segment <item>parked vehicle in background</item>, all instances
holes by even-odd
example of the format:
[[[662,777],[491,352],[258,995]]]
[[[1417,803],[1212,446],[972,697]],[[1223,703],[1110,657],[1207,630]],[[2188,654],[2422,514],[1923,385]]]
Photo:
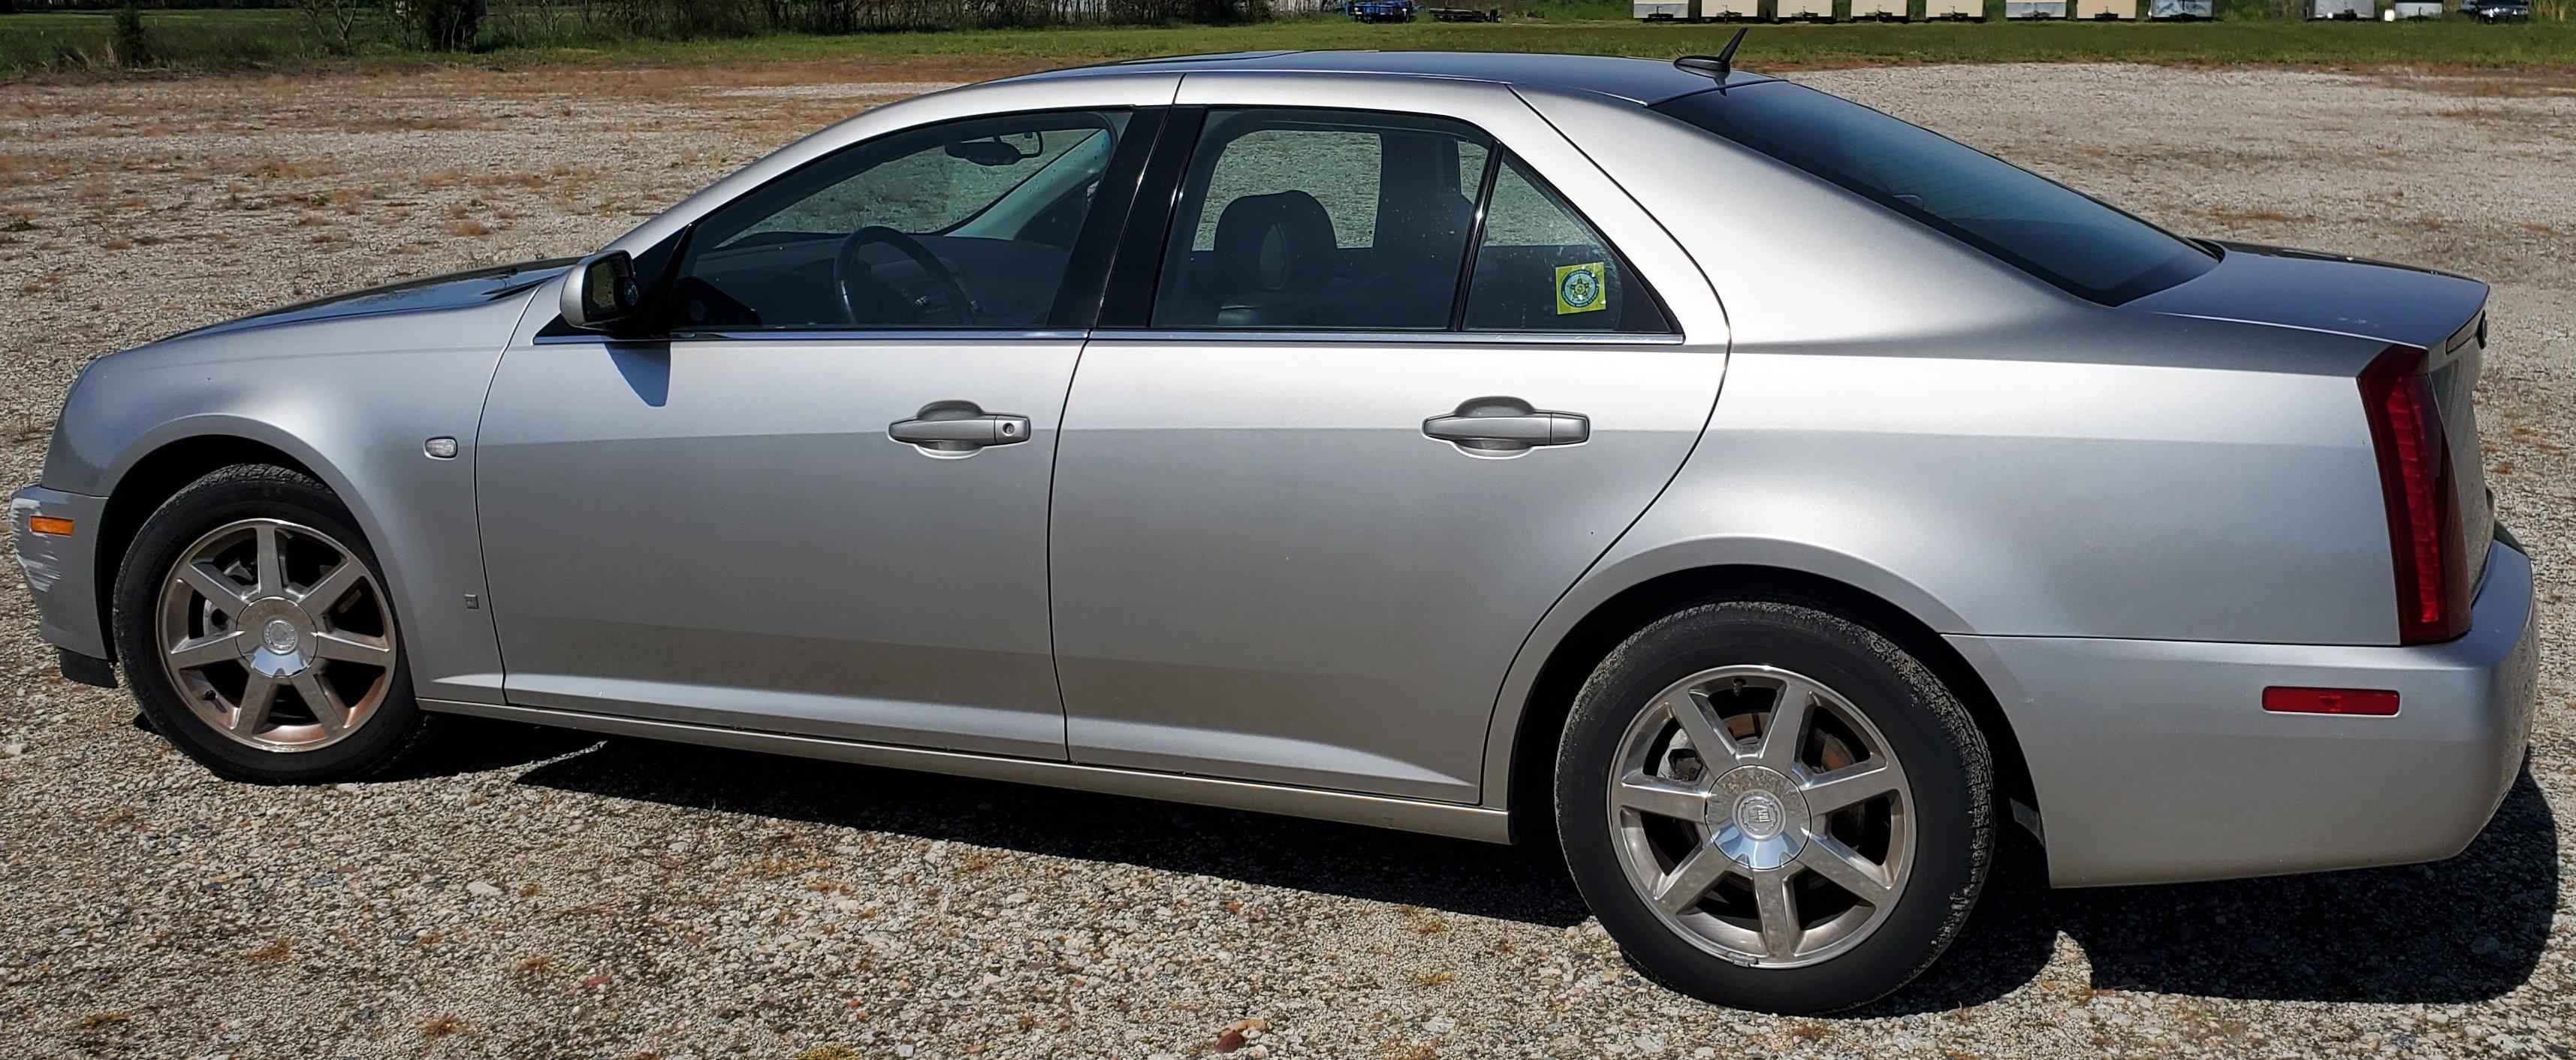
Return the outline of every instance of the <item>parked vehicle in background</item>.
[[[1583,896],[1640,970],[1694,997],[1777,1012],[1846,1008],[1893,990],[1936,960],[1977,902],[2001,827],[2028,827],[2060,886],[2198,880],[2437,860],[2468,845],[2516,778],[2530,730],[2538,670],[2531,561],[2492,518],[2472,396],[2485,350],[2487,287],[2470,279],[2324,254],[2188,239],[1889,115],[1710,58],[1275,52],[1116,64],[1008,79],[876,108],[747,166],[583,259],[491,268],[283,308],[96,359],[68,393],[38,483],[13,498],[14,541],[46,637],[74,678],[130,685],[153,730],[221,776],[261,783],[335,783],[393,768],[449,713],[1558,846]]]
[[[2528,0],[2463,0],[2459,9],[2461,13],[2487,23],[2506,21],[2527,21],[2532,14]]]
[[[2308,20],[2373,20],[2377,17],[2376,0],[2308,0],[2307,15]]]
[[[1413,21],[1421,7],[1410,0],[1350,0],[1347,7],[1350,17],[1357,21],[1367,23],[1400,23]]]
[[[2209,20],[2214,17],[2214,0],[2148,0],[2148,19],[2162,21],[2184,21]]]

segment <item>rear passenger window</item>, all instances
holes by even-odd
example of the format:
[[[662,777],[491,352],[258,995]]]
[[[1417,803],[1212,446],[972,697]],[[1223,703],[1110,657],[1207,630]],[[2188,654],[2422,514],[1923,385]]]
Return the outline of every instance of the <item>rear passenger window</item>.
[[[1154,327],[1313,330],[1445,330],[1451,323],[1487,150],[1481,134],[1462,123],[1431,117],[1340,111],[1261,109],[1210,112],[1182,189],[1180,208],[1165,257],[1153,315]]]
[[[1672,330],[1658,303],[1593,228],[1516,158],[1500,157],[1483,133],[1463,123],[1436,117],[1351,111],[1268,108],[1210,111],[1184,179],[1153,308],[1152,327],[1182,329],[1663,333]]]
[[[1524,169],[1518,158],[1505,157],[1495,179],[1475,260],[1464,321],[1466,331],[1557,331],[1603,333],[1662,333],[1670,330],[1659,307],[1630,276],[1616,254],[1582,218]]]

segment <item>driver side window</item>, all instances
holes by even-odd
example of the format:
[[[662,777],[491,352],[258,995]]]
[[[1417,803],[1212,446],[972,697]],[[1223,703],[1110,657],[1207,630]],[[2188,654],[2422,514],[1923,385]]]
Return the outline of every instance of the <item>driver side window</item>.
[[[1128,120],[1123,112],[1062,112],[964,120],[900,132],[829,155],[720,207],[700,220],[677,274],[675,327],[682,329],[795,330],[1027,329],[1044,326],[1099,183]]]

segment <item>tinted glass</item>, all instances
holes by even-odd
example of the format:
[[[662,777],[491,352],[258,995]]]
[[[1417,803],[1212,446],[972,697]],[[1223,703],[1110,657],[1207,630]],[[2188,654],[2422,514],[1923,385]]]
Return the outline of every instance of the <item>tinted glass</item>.
[[[1505,158],[1493,186],[1475,259],[1464,324],[1468,331],[1663,332],[1669,330],[1659,306],[1631,278],[1613,250],[1570,206],[1525,170],[1517,158]]]
[[[1158,287],[1152,322],[1158,328],[1243,328],[1305,330],[1441,330],[1449,325],[1484,166],[1485,139],[1469,126],[1443,119],[1329,110],[1262,109],[1210,111],[1190,164]]]
[[[1672,99],[1654,108],[1892,208],[2079,296],[2113,305],[2180,283],[2209,269],[2215,261],[2206,250],[2112,207],[1936,134],[1871,109],[1796,85],[1766,82]]]
[[[1038,327],[1045,321],[1127,115],[1113,112],[1024,115],[962,121],[903,132],[845,150],[736,199],[700,220],[678,276],[679,327],[804,330]]]

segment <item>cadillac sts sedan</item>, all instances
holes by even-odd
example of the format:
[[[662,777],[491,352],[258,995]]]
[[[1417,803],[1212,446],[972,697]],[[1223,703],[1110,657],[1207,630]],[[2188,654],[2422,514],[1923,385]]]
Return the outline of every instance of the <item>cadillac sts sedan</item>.
[[[2479,834],[2521,767],[2536,692],[2531,562],[2491,515],[2471,398],[2488,334],[2482,283],[2345,257],[2190,239],[1875,110],[1714,61],[1435,54],[1262,53],[1126,63],[1003,80],[881,107],[754,162],[586,258],[451,275],[273,311],[95,359],[67,397],[40,481],[14,498],[15,547],[67,676],[132,689],[152,729],[219,775],[257,783],[337,782],[385,771],[455,714],[1561,847],[1578,887],[1637,968],[1697,998],[1778,1012],[1845,1008],[1895,989],[1937,959],[1976,901],[2001,827],[2038,835],[2057,886],[2189,881],[2442,859]]]

